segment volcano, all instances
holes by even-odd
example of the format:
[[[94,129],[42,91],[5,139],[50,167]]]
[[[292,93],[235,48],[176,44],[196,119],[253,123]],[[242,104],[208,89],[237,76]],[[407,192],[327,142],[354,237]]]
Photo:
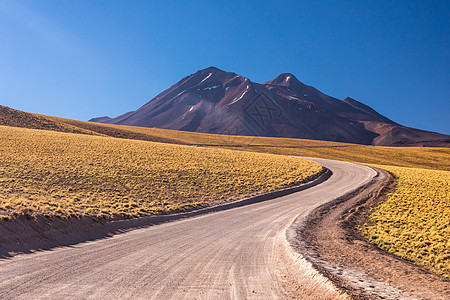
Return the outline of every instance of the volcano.
[[[270,81],[261,84],[255,83],[246,78],[230,72],[226,72],[214,67],[208,67],[184,78],[135,111],[129,112],[115,118],[103,117],[91,119],[92,122],[148,127],[217,134],[298,138],[344,142],[371,145],[400,146],[425,146],[450,147],[450,136],[411,128],[400,125],[377,112],[368,106],[349,97],[342,100],[329,96],[310,86],[303,84],[293,74],[285,73]]]

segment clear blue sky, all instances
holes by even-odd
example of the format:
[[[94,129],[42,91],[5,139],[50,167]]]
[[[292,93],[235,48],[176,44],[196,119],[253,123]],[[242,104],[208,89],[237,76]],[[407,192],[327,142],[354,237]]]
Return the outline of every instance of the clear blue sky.
[[[139,107],[182,78],[210,65],[248,77],[253,81],[260,83],[274,78],[283,71],[293,73],[303,82],[339,99],[349,96],[365,103],[403,125],[450,134],[450,1],[229,1],[100,1],[0,0],[0,104],[27,111],[85,120],[102,115],[116,116]]]

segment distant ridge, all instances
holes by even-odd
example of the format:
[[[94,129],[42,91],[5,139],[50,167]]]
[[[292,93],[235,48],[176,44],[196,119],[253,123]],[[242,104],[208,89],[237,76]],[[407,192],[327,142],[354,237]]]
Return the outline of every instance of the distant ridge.
[[[89,120],[91,122],[96,122],[103,123],[111,120],[111,118],[107,116],[103,116],[103,117],[94,118]]]
[[[348,97],[342,100],[331,97],[310,86],[303,84],[292,73],[283,73],[272,80],[261,84],[255,83],[244,77],[212,67],[208,67],[184,78],[135,111],[124,114],[116,118],[103,117],[91,119],[92,122],[138,126],[217,134],[298,138],[322,140],[373,145],[400,146],[427,146],[450,147],[450,136],[406,127],[400,125],[382,115],[363,103]]]

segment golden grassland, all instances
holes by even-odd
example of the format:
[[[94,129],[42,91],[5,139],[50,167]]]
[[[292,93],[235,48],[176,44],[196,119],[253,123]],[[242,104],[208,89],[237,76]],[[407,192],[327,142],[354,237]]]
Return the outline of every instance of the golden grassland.
[[[209,205],[215,203],[266,192],[309,180],[322,171],[322,167],[316,163],[296,158],[264,154],[132,140],[11,127],[0,126],[0,213],[4,219],[22,215],[32,216],[38,214],[49,216],[68,217],[93,216],[98,218],[131,217],[178,211]]]
[[[398,178],[396,191],[390,194],[385,202],[380,203],[370,216],[369,221],[362,229],[363,234],[367,237],[370,242],[395,255],[430,269],[437,274],[450,278],[450,171],[432,170],[427,169],[384,166],[378,166],[393,173]]]

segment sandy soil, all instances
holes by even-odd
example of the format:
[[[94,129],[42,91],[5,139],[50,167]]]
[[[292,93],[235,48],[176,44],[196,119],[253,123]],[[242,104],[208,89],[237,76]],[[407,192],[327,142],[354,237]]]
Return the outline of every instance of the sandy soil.
[[[450,281],[413,264],[389,254],[368,243],[355,228],[364,223],[370,206],[375,206],[380,201],[385,199],[386,194],[394,188],[393,177],[388,173],[378,169],[379,174],[371,184],[350,195],[326,204],[320,207],[306,217],[298,218],[291,234],[300,242],[295,245],[297,251],[303,254],[310,263],[324,275],[331,280],[354,299],[450,299]]]

